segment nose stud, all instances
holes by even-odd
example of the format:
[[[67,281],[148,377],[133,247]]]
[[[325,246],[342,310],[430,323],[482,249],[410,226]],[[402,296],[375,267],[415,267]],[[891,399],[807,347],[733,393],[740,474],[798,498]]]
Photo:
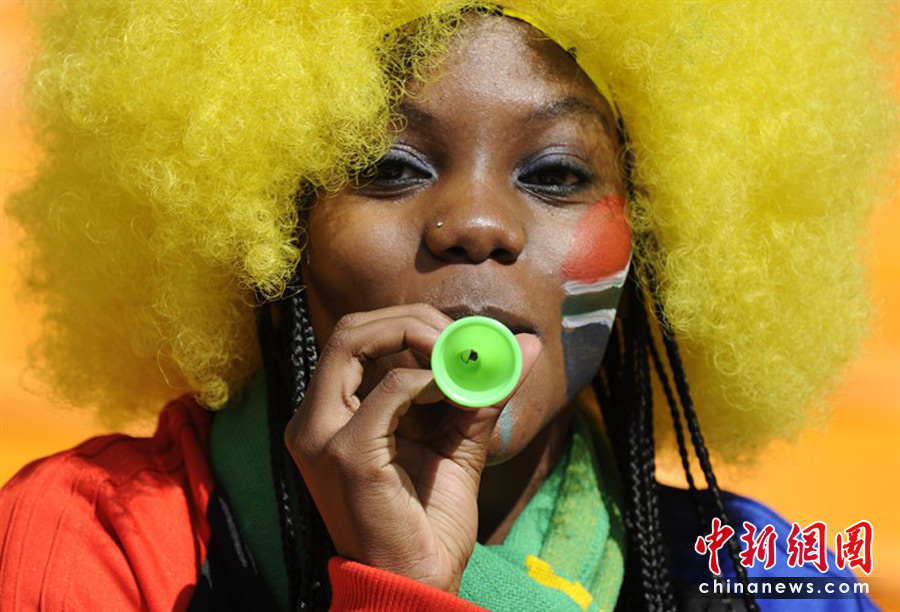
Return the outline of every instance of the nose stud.
[[[443,221],[437,221],[436,223],[436,227],[439,228],[443,227],[444,223]]]

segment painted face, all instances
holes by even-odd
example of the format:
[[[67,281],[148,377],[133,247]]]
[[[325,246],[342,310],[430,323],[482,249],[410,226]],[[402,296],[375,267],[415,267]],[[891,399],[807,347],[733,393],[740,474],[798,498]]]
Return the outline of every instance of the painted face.
[[[572,397],[592,379],[599,367],[630,254],[630,236],[624,216],[623,180],[616,164],[617,139],[610,107],[571,57],[535,29],[519,21],[498,17],[471,17],[463,25],[436,77],[414,87],[399,109],[408,119],[388,152],[363,181],[320,199],[308,213],[309,261],[303,268],[312,322],[321,349],[341,315],[399,304],[426,302],[455,318],[480,313],[502,320],[516,332],[533,332],[542,343],[541,355],[522,387],[508,402],[489,445],[489,463],[499,463],[520,453],[549,422],[564,412]],[[421,406],[411,409],[400,427],[428,428],[450,407]],[[378,362],[372,385],[391,367],[417,365],[414,355],[403,354]]]
[[[567,385],[567,397],[572,398],[593,379],[605,350],[629,266],[631,252],[630,233],[624,219],[625,199],[619,195],[609,195],[599,199],[584,212],[576,227],[575,234],[562,269],[564,298],[562,306],[562,339]]]

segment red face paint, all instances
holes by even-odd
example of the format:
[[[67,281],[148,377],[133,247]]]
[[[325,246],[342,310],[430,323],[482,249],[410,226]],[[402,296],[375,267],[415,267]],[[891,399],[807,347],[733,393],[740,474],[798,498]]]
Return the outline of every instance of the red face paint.
[[[577,223],[573,239],[566,256],[562,271],[564,279],[588,283],[598,281],[624,269],[629,260],[631,249],[630,231],[624,215],[625,197],[618,195],[609,195],[601,198],[592,204],[582,215]]]

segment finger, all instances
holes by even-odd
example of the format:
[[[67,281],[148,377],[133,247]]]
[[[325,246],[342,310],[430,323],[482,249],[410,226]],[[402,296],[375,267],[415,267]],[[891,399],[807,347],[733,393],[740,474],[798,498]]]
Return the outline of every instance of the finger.
[[[328,437],[344,426],[358,409],[360,402],[356,394],[364,374],[363,364],[411,348],[429,355],[440,331],[422,320],[409,316],[375,320],[335,332],[327,343],[317,367],[315,385],[311,385],[309,395],[304,403],[303,426],[318,432],[319,436]]]
[[[430,369],[430,355],[423,353],[412,348],[410,348],[383,358],[377,359],[371,367],[366,366],[362,381],[356,392],[359,399],[364,399],[388,372],[395,368],[407,368]]]
[[[347,314],[338,321],[332,334],[380,320],[405,316],[414,317],[432,325],[436,329],[441,331],[453,322],[451,318],[433,306],[423,303],[415,303],[392,306],[369,311]],[[429,367],[430,351],[426,352],[419,347],[411,347],[401,352],[393,355],[386,359],[379,359],[376,369],[366,369],[361,387],[357,386],[359,397],[364,397],[381,378],[388,371],[393,367],[412,367],[416,364],[423,368]]]
[[[332,332],[332,336],[347,330],[379,320],[406,316],[415,317],[429,324],[441,331],[454,321],[451,318],[433,306],[423,303],[414,303],[391,306],[368,311],[351,313],[343,316],[338,320]],[[426,367],[430,356],[414,349],[409,349],[401,353],[406,355],[422,367]],[[368,370],[364,382],[374,375],[378,377],[370,381],[372,387],[384,374]],[[408,359],[403,361],[397,361],[396,366],[404,366],[411,363]],[[370,387],[364,385],[364,392],[367,392]],[[330,336],[326,341],[326,346],[331,340]],[[385,373],[390,367],[383,370]],[[319,365],[323,365],[320,360]]]
[[[493,431],[503,409],[510,400],[519,390],[539,358],[542,348],[542,344],[538,337],[532,334],[521,333],[516,335],[516,339],[519,344],[523,360],[522,372],[514,389],[506,398],[488,407],[463,409],[468,410],[469,414],[456,418],[456,429],[462,436],[459,442],[459,452],[481,457],[481,451],[485,451]]]
[[[502,408],[519,389],[522,385],[531,371],[538,359],[542,350],[542,343],[536,335],[527,333],[520,333],[515,336],[520,348],[522,355],[522,371],[518,381],[512,392],[505,398],[492,406]]]
[[[443,329],[454,321],[454,320],[433,306],[423,303],[415,303],[390,306],[373,310],[348,314],[339,319],[332,333],[348,328],[354,327],[382,319],[408,316],[417,318],[432,325],[438,329]]]
[[[347,435],[357,443],[362,444],[393,435],[397,428],[400,419],[413,403],[427,403],[437,392],[438,398],[443,398],[434,381],[433,373],[429,370],[406,368],[395,368],[387,373],[361,404],[354,415],[342,430],[342,435]]]

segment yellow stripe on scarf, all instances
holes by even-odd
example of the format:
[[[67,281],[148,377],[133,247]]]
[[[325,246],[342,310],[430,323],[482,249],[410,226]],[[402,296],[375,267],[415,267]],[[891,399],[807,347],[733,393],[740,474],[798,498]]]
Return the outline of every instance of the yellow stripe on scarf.
[[[593,601],[592,595],[578,582],[572,582],[556,574],[548,563],[533,555],[528,555],[525,562],[528,569],[528,574],[533,580],[546,587],[560,590],[570,597],[585,611]]]

